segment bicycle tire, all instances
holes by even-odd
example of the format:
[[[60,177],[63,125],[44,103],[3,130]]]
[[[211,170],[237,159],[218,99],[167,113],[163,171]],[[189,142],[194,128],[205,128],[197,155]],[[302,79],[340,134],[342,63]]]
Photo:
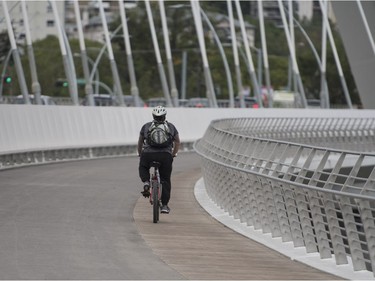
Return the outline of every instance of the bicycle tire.
[[[159,219],[159,208],[158,187],[158,183],[157,182],[153,182],[152,196],[153,204],[153,223],[157,223]]]

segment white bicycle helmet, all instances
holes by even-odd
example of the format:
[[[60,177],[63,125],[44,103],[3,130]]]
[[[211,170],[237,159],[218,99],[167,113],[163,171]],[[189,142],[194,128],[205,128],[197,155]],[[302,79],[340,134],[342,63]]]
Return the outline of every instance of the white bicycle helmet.
[[[152,114],[154,117],[158,117],[165,116],[167,113],[166,109],[162,106],[157,106],[153,109]]]

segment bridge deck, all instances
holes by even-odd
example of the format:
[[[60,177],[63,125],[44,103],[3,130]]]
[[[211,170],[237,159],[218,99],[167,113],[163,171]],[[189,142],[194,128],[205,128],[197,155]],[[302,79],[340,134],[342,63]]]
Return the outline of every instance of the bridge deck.
[[[151,220],[152,212],[150,205],[144,197],[139,199],[134,210],[134,218],[138,228],[145,241],[162,260],[188,279],[256,279],[279,280],[304,279],[315,280],[340,279],[332,275],[320,271],[290,259],[266,247],[243,236],[226,227],[208,215],[197,202],[194,196],[193,189],[195,182],[201,177],[199,167],[187,173],[181,173],[172,177],[173,183],[172,198],[170,203],[171,211],[170,215],[161,215],[159,224],[153,224]]]
[[[199,160],[197,154],[186,154],[176,159],[173,176],[174,184],[171,204],[172,214],[162,216],[159,224],[153,224],[151,218],[151,208],[146,199],[140,197],[139,179],[136,171],[139,157],[130,157],[85,161],[69,162],[7,170],[0,173],[0,280],[115,280],[240,279],[334,279],[335,277],[293,261],[235,232],[216,221],[201,208],[194,197],[193,188],[200,175]]]

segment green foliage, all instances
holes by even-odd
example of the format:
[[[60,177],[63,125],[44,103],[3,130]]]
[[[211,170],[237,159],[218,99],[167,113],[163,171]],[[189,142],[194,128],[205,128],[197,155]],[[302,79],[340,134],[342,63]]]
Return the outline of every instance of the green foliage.
[[[287,86],[288,78],[288,64],[289,58],[285,56],[270,56],[269,59],[270,76],[271,76],[272,87],[275,89],[282,89],[286,87]]]
[[[50,35],[45,38],[45,39],[34,42],[33,47],[36,64],[38,79],[42,90],[42,94],[52,96],[69,97],[69,89],[66,85],[62,87],[56,87],[56,82],[60,79],[67,80],[66,78],[62,55],[61,54],[58,38]],[[98,55],[102,46],[99,42],[86,41],[87,53],[89,57],[94,58]],[[31,75],[29,69],[29,61],[27,56],[22,56],[22,64],[27,85],[31,85]],[[84,77],[83,72],[82,65],[80,57],[73,56],[77,78],[81,78]],[[78,54],[80,53],[78,40],[70,40],[70,46],[73,54]],[[109,69],[108,63],[103,62],[98,69],[104,72],[108,72],[105,68]],[[18,83],[13,83],[13,93],[20,93],[19,87]],[[79,94],[80,98],[84,96],[84,87],[78,87]],[[14,75],[16,75],[15,70],[13,65],[10,72]],[[109,75],[106,77],[102,77],[108,81]]]

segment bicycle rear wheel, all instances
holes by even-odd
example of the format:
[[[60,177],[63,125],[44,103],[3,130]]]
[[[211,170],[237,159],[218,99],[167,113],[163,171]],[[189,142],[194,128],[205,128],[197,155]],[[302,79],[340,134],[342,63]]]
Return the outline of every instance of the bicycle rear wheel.
[[[159,208],[158,190],[157,183],[153,183],[152,195],[153,205],[153,222],[156,223],[158,222],[159,218],[159,212],[160,206]]]

